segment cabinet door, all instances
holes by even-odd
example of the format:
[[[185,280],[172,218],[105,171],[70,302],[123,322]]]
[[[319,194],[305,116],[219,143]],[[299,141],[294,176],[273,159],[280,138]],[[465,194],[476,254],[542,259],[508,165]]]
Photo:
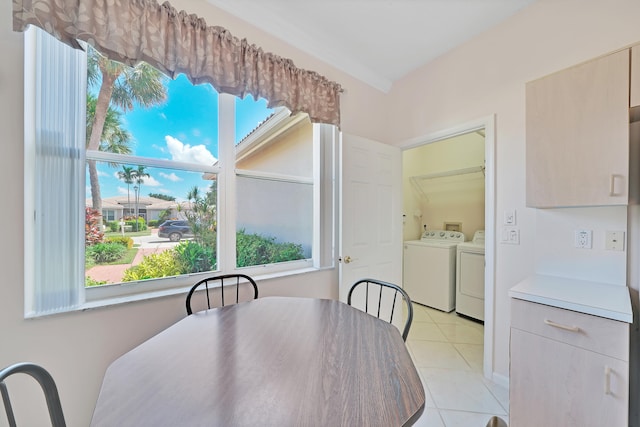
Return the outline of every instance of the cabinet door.
[[[509,425],[521,427],[557,426],[570,427],[628,427],[628,363],[623,361],[513,328],[511,332],[510,405],[510,420]]]
[[[542,207],[623,205],[628,203],[629,123],[629,50],[625,50],[571,68],[526,84],[526,124],[527,206]]]

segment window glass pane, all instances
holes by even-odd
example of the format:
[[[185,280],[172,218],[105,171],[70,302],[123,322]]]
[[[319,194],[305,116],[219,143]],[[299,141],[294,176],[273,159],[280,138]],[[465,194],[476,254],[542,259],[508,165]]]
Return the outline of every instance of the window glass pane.
[[[235,142],[236,145],[246,138],[250,134],[255,130],[269,117],[273,114],[274,110],[267,107],[267,101],[261,97],[256,101],[250,93],[244,99],[236,98],[236,105]]]
[[[288,110],[284,111],[271,117],[236,147],[236,168],[241,169],[308,178],[313,178],[313,127],[307,115],[289,116]]]
[[[296,183],[257,178],[238,176],[237,181],[237,189],[239,196],[237,202],[237,267],[243,267],[275,263],[310,258],[313,232],[313,185],[306,183]]]
[[[218,94],[210,84],[192,85],[184,74],[180,74],[173,80],[167,79],[165,83],[167,97],[164,103],[146,108],[137,107],[125,114],[126,126],[134,137],[135,142],[134,155],[153,158],[170,159],[175,161],[213,165],[218,159]]]
[[[87,182],[90,182],[91,169],[94,162],[98,177],[102,207],[102,233],[96,216],[90,213],[94,207],[91,195],[91,188],[87,188],[87,229],[85,247],[85,286],[91,286],[151,279],[205,271],[217,270],[217,180],[215,174],[117,163],[88,160],[87,165]]]
[[[260,101],[252,104],[246,99],[236,102],[236,118],[238,123],[250,123],[249,132],[236,146],[236,168],[237,172],[236,191],[237,204],[236,221],[236,261],[237,267],[271,264],[300,259],[312,258],[313,234],[313,153],[312,126],[307,116],[303,114],[292,116],[288,110],[281,108],[259,115],[249,116],[246,111],[258,111]]]

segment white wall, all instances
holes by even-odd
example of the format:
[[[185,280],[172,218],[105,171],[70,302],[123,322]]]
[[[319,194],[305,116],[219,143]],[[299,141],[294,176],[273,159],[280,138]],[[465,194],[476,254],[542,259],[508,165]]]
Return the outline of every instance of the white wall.
[[[0,63],[0,128],[2,132],[3,153],[0,157],[0,180],[3,184],[3,204],[12,208],[5,210],[3,237],[5,247],[0,262],[2,277],[0,284],[0,367],[21,361],[33,361],[46,367],[57,381],[68,426],[88,426],[105,369],[118,356],[184,317],[184,295],[29,320],[23,319],[23,263],[23,177],[23,34],[11,31],[11,2],[3,0],[0,4],[0,49],[3,59]],[[384,95],[277,40],[268,37],[200,0],[171,1],[175,8],[201,15],[211,25],[223,25],[236,36],[257,44],[267,50],[292,59],[297,66],[317,71],[342,84],[348,92],[343,98],[343,130],[380,140],[385,123],[383,119]],[[326,270],[320,272],[259,283],[261,296],[286,295],[325,298],[338,298],[337,270]],[[28,418],[21,425],[46,425],[45,405],[33,405],[39,408],[26,411]],[[25,399],[15,398],[17,409],[24,408]],[[5,420],[0,416],[0,426]]]
[[[403,231],[403,240],[419,240],[425,224],[429,230],[445,229],[444,222],[461,223],[461,230],[465,235],[466,240],[471,240],[476,230],[485,228],[485,180],[482,172],[464,174],[426,180],[416,180],[412,181],[412,177],[453,172],[484,166],[485,148],[484,137],[474,132],[423,145],[403,151],[403,211],[406,216]]]
[[[397,145],[423,135],[429,135],[481,117],[496,113],[496,210],[498,235],[501,228],[502,213],[508,209],[516,209],[521,245],[501,245],[497,236],[496,254],[494,370],[498,375],[509,376],[509,306],[508,289],[540,267],[561,269],[562,274],[571,274],[571,264],[537,265],[545,259],[540,252],[548,246],[537,243],[550,236],[539,236],[539,232],[548,224],[552,224],[555,231],[563,234],[565,239],[572,239],[573,215],[584,226],[599,231],[611,226],[625,226],[617,213],[606,215],[604,219],[594,212],[542,212],[537,215],[535,209],[525,208],[525,82],[532,80],[603,54],[640,41],[640,26],[637,22],[640,12],[640,3],[626,0],[613,2],[568,0],[558,1],[539,0],[513,18],[414,72],[395,84],[391,92],[388,140]],[[554,255],[584,267],[590,260],[589,255],[577,253],[563,240],[563,247]],[[620,279],[618,259],[611,263],[601,260],[597,268],[601,277],[610,273]]]

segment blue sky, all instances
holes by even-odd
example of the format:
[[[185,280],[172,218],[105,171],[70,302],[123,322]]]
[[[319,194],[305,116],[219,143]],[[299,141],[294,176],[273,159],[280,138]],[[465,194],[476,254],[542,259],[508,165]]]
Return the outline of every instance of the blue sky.
[[[178,75],[175,80],[167,79],[166,84],[168,96],[166,102],[160,106],[144,109],[138,107],[123,115],[123,125],[132,134],[134,141],[131,146],[133,155],[158,159],[169,159],[185,162],[211,165],[218,158],[218,93],[208,84],[193,86],[184,75]],[[140,194],[145,196],[151,193],[160,193],[173,196],[180,200],[184,200],[186,193],[196,184],[204,191],[209,183],[200,179],[201,173],[189,173],[173,170],[163,170],[148,167],[145,171],[152,176],[145,178]],[[256,102],[249,94],[244,100],[236,99],[236,144],[262,121],[271,114],[272,110],[267,109],[265,99]],[[122,166],[110,167],[103,163],[98,165],[101,185],[101,193],[103,198],[127,194],[127,184],[117,178],[117,171],[122,170]],[[128,189],[133,198],[133,185]],[[91,197],[90,191],[87,187],[87,198]]]

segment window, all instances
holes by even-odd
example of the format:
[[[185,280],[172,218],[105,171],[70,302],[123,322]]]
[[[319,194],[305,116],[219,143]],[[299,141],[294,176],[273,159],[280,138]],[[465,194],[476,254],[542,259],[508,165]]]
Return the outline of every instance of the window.
[[[34,228],[26,227],[26,250],[35,253],[27,267],[26,314],[30,316],[99,304],[103,299],[188,287],[203,273],[241,271],[249,275],[278,274],[333,265],[334,178],[333,173],[335,130],[332,126],[312,124],[305,114],[292,115],[285,108],[268,109],[265,100],[219,95],[210,84],[194,85],[182,74],[171,80],[146,64],[137,65],[134,72],[120,64],[109,63],[89,47],[87,53],[69,48],[42,31],[31,28],[27,33],[27,50],[25,70],[33,70],[25,79],[25,170],[36,172],[27,181],[27,194],[34,194],[34,199],[25,200],[25,212]],[[107,108],[101,107],[105,87],[113,91]],[[117,68],[118,76],[109,80],[109,70]]]

